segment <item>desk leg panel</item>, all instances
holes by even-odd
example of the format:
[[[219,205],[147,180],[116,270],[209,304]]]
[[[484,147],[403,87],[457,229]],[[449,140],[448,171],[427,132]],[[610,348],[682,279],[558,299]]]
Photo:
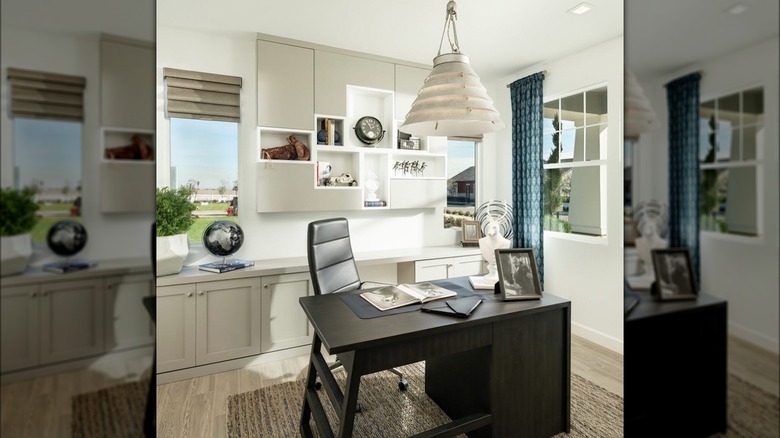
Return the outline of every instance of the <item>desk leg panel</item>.
[[[428,396],[452,419],[459,419],[478,412],[491,412],[490,405],[490,381],[491,347],[484,347],[450,355],[426,360],[425,389]],[[491,428],[490,426],[468,433],[468,437],[491,437]]]
[[[494,327],[491,373],[493,428],[493,436],[499,437],[512,436],[521,436],[526,438],[547,437],[570,430],[570,330],[569,307],[496,323]]]

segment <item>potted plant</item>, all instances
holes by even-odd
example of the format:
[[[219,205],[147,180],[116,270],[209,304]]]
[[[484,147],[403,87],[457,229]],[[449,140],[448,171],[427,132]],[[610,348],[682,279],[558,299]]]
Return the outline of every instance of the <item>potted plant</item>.
[[[36,192],[34,188],[27,187],[22,189],[4,188],[0,193],[0,276],[16,274],[24,271],[32,254],[32,242],[31,231],[39,220],[35,214],[39,207],[34,200]]]
[[[192,213],[196,207],[190,200],[192,189],[188,187],[180,187],[176,189],[165,187],[156,189],[156,234],[157,272],[158,276],[174,274],[180,272],[184,261],[189,253],[187,231],[193,223]]]

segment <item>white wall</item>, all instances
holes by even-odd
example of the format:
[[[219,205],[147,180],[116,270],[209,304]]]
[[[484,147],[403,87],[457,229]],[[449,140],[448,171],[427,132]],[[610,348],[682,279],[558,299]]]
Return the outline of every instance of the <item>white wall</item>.
[[[562,59],[553,60],[518,73],[492,84],[490,91],[507,126],[511,127],[511,113],[510,92],[506,85],[518,79],[538,71],[545,70],[544,96],[556,96],[577,92],[584,88],[599,84],[606,84],[608,88],[608,111],[609,123],[606,156],[607,163],[605,191],[606,238],[545,233],[544,248],[545,292],[560,296],[572,301],[572,332],[621,353],[623,348],[622,237],[623,168],[622,161],[623,74],[623,37],[617,37],[584,51],[580,51]],[[494,148],[495,159],[487,167],[493,166],[495,178],[495,197],[511,201],[511,130],[507,129],[498,133],[486,143],[486,149]]]
[[[1,183],[4,188],[13,185],[13,119],[9,116],[10,92],[7,76],[7,68],[11,67],[82,76],[86,78],[84,101],[85,115],[82,134],[82,220],[88,232],[87,247],[77,256],[99,260],[150,257],[150,227],[154,218],[151,212],[146,214],[101,214],[100,209],[100,191],[99,166],[102,156],[102,148],[100,132],[100,93],[99,34],[52,34],[12,28],[2,26],[2,104],[0,114],[1,140]],[[45,245],[35,250],[33,264],[40,264],[56,258]]]
[[[764,42],[725,56],[691,65],[671,75],[639,79],[658,116],[659,128],[643,135],[635,149],[637,167],[634,178],[636,190],[635,202],[653,198],[668,202],[668,116],[664,83],[694,71],[700,71],[702,75],[700,91],[702,101],[756,86],[764,86],[765,135],[764,158],[758,185],[758,196],[761,206],[758,212],[759,236],[755,238],[720,235],[706,232],[701,237],[701,291],[729,300],[729,333],[778,353],[779,314],[780,310],[778,274],[779,259],[778,200],[778,78],[778,37]]]
[[[256,213],[255,194],[255,171],[257,159],[256,74],[256,33],[202,33],[162,26],[157,27],[157,186],[161,187],[168,184],[170,161],[167,155],[170,143],[170,121],[164,116],[164,90],[162,68],[170,67],[243,77],[241,97],[241,122],[239,126],[238,173],[241,208],[239,222],[245,233],[245,243],[234,257],[258,260],[305,255],[306,228],[309,221],[336,216],[343,216],[349,218],[354,252],[455,244],[460,240],[459,231],[445,230],[442,224],[443,209],[433,209],[382,211],[343,211],[300,213]],[[202,263],[203,258],[212,258],[196,247],[185,263],[190,264]],[[284,190],[282,180],[278,190]]]

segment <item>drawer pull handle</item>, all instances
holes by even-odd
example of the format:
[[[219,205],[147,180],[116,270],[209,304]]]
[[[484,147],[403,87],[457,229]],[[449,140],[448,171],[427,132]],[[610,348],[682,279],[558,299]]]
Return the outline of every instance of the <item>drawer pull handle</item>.
[[[199,295],[201,296],[205,294],[205,292],[203,291],[199,291],[198,294]]]
[[[193,293],[191,292],[189,292],[185,295],[188,297],[192,297],[193,295]]]
[[[37,293],[33,292],[32,294],[31,292],[31,298],[33,298],[37,297]]]

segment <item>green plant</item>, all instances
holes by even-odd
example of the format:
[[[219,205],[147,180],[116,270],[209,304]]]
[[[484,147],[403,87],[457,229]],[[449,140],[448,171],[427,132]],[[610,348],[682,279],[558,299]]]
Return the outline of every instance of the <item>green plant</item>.
[[[186,233],[193,223],[192,212],[196,209],[196,205],[189,200],[194,190],[189,187],[184,186],[177,189],[171,189],[167,187],[156,189],[156,228],[157,236],[170,236],[178,234]]]
[[[34,198],[36,192],[34,188],[30,187],[26,187],[21,189],[5,188],[0,193],[0,236],[10,236],[28,233],[32,231],[39,219],[35,214],[39,207]]]

